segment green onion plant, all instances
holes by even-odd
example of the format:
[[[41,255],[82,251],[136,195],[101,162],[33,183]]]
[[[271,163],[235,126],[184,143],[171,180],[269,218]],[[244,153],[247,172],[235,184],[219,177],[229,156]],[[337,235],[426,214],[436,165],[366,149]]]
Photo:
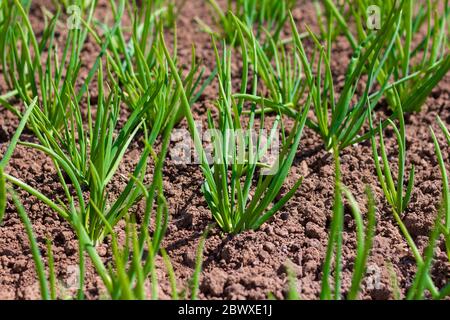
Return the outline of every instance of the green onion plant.
[[[301,180],[297,182],[291,190],[275,204],[270,206],[279,193],[292,165],[300,141],[308,110],[308,105],[299,116],[289,136],[284,135],[280,153],[276,161],[277,168],[269,175],[257,175],[257,167],[265,165],[259,162],[273,139],[280,117],[276,119],[267,143],[262,146],[259,133],[254,146],[250,135],[242,134],[243,127],[241,117],[244,104],[244,99],[235,99],[232,94],[231,77],[231,52],[224,43],[222,57],[213,41],[217,60],[219,88],[219,98],[217,102],[219,117],[216,125],[209,111],[208,119],[209,128],[216,132],[213,144],[215,162],[210,167],[208,159],[189,107],[189,102],[183,89],[183,84],[178,74],[177,69],[166,46],[165,51],[172,72],[176,78],[178,86],[182,90],[181,97],[189,128],[194,141],[196,150],[200,157],[202,170],[206,180],[202,188],[207,202],[213,216],[222,230],[229,233],[238,233],[248,229],[257,229],[280,209],[294,194],[301,184]],[[248,127],[251,131],[254,124],[256,105],[253,104]],[[257,88],[257,75],[253,69],[252,91],[255,95]],[[246,92],[248,75],[244,74],[242,78],[241,93]],[[244,70],[250,70],[249,61],[244,59]],[[252,185],[254,178],[258,181],[251,196]],[[240,141],[239,148],[234,147],[236,141]]]
[[[51,122],[55,128],[59,129],[63,126],[64,120],[69,104],[70,90],[75,86],[82,64],[79,57],[87,36],[87,29],[75,28],[68,29],[66,42],[61,51],[57,46],[56,35],[58,28],[69,28],[60,20],[61,12],[60,5],[54,15],[44,20],[45,24],[42,36],[38,38],[33,29],[28,15],[30,8],[31,2],[26,2],[24,7],[19,0],[1,2],[0,45],[1,54],[0,59],[6,84],[11,88],[12,92],[28,105],[32,102],[34,98],[38,97],[41,110]],[[89,25],[92,18],[97,2],[92,0],[84,18]],[[20,111],[8,103],[3,98],[3,105],[20,116]],[[87,78],[85,86],[90,82]]]
[[[428,240],[428,246],[425,248],[424,253],[423,263],[419,265],[416,274],[412,283],[408,291],[406,298],[409,300],[423,300],[425,296],[425,292],[427,288],[427,280],[429,281],[433,265],[433,260],[438,239],[440,235],[440,221],[442,217],[443,208],[440,208],[435,223]],[[448,285],[441,290],[441,291],[434,295],[434,299],[443,299],[450,294]]]
[[[48,278],[45,272],[45,265],[35,236],[32,228],[32,224],[23,206],[15,192],[16,191],[10,190],[7,192],[12,195],[13,202],[17,210],[18,215],[25,228],[26,233],[30,244],[30,249],[35,265],[36,272],[39,282],[39,286],[42,300],[47,300],[54,299],[56,289],[54,285],[54,272],[50,272],[49,276]],[[51,246],[47,246],[49,250],[47,254],[49,259],[49,266],[52,267],[52,262],[53,256],[51,250]]]
[[[208,118],[209,128],[218,132],[214,146],[214,163],[212,170],[214,177],[214,181],[206,181],[203,187],[203,192],[214,217],[225,232],[237,233],[250,228],[255,230],[285,204],[294,194],[301,184],[301,179],[295,185],[281,200],[268,210],[269,206],[278,194],[293,162],[305,122],[308,108],[304,110],[301,119],[297,119],[297,123],[289,136],[282,143],[281,153],[275,164],[280,166],[273,175],[262,176],[256,177],[258,167],[266,150],[271,147],[273,137],[277,132],[280,116],[276,118],[266,145],[262,143],[261,136],[257,136],[255,148],[252,148],[253,141],[251,135],[240,137],[239,132],[243,127],[240,115],[240,101],[235,101],[232,96],[231,77],[231,52],[224,43],[224,49],[221,58],[215,45],[220,91],[217,105],[219,113],[219,120],[215,125],[210,111]],[[248,127],[250,131],[254,130],[255,110],[255,104],[253,104]],[[254,179],[258,180],[252,200],[250,197],[251,186]],[[258,79],[254,73],[253,86],[253,93],[255,93]],[[236,140],[241,141],[243,145],[236,148],[232,147]],[[249,151],[247,157],[239,152],[239,148]],[[261,116],[261,127],[264,128],[264,111]],[[245,177],[245,181],[242,185],[240,180]],[[284,131],[281,136],[285,136]]]
[[[332,51],[331,36],[327,40],[327,47],[323,46],[315,35],[309,30],[310,35],[316,46],[316,50],[311,59],[308,58],[293,19],[290,19],[295,47],[300,55],[309,89],[313,97],[315,116],[316,120],[310,121],[310,126],[321,135],[327,150],[331,150],[333,146],[333,138],[341,149],[360,141],[359,133],[366,122],[369,113],[373,110],[384,94],[392,85],[386,80],[378,91],[373,93],[376,76],[383,64],[377,65],[375,57],[380,58],[382,62],[389,55],[390,49],[382,50],[385,44],[393,41],[398,31],[394,26],[399,17],[399,13],[392,11],[387,22],[379,33],[370,37],[358,45],[354,52],[346,71],[344,87],[337,98],[333,74],[331,69]],[[357,88],[365,69],[369,75],[363,92],[354,105],[352,101],[357,94]],[[314,65],[318,65],[314,71]]]
[[[119,125],[121,98],[118,87],[113,87],[109,93],[104,92],[102,66],[98,70],[98,92],[97,105],[95,109],[90,105],[89,93],[87,98],[88,112],[87,122],[82,115],[73,90],[69,111],[64,122],[64,128],[59,131],[54,128],[48,118],[37,107],[30,118],[29,125],[37,135],[40,144],[28,142],[20,142],[25,146],[34,148],[47,154],[53,161],[66,197],[65,205],[52,202],[51,207],[72,223],[72,211],[75,210],[87,231],[89,238],[95,244],[102,240],[108,232],[99,211],[113,228],[117,223],[142,196],[142,192],[138,185],[144,181],[149,159],[153,158],[155,164],[162,167],[170,140],[171,130],[177,118],[173,114],[169,126],[165,128],[162,149],[158,155],[153,151],[154,140],[149,134],[143,121],[145,111],[140,108],[135,110],[128,117],[124,124]],[[143,128],[143,138],[144,148],[133,172],[130,177],[126,186],[118,198],[113,201],[108,197],[109,184],[115,176],[121,161],[140,128]],[[161,173],[158,173],[148,187],[152,195],[162,188]],[[37,191],[31,188],[16,178],[6,176],[7,180],[33,194],[37,196]],[[96,116],[94,120],[90,113],[95,110]],[[147,214],[145,222],[150,220]]]
[[[372,192],[369,187],[366,190],[368,201],[367,224],[365,228],[362,215],[358,205],[352,194],[341,182],[342,176],[340,165],[339,152],[336,144],[333,148],[335,166],[335,194],[332,217],[326,254],[323,266],[322,283],[320,298],[324,300],[338,300],[342,299],[342,254],[344,219],[344,200],[348,201],[351,211],[356,223],[356,237],[357,241],[356,250],[357,251],[354,266],[350,288],[347,294],[346,298],[350,300],[357,299],[361,288],[361,283],[366,272],[366,268],[371,249],[376,226],[375,213],[375,200]],[[334,271],[333,268],[333,259],[334,261]],[[331,279],[333,274],[333,282]]]
[[[261,40],[268,34],[277,43],[289,12],[295,7],[296,0],[281,0],[277,1],[265,0],[239,0],[235,1],[227,0],[227,5],[225,11],[216,0],[208,0],[218,22],[222,28],[222,34],[228,43],[232,43],[236,32],[233,15],[237,16],[246,26],[256,32],[256,37]],[[214,33],[209,27],[204,28],[212,33]],[[272,45],[268,41],[267,46]]]
[[[444,235],[446,242],[446,247],[447,255],[450,262],[450,187],[448,175],[443,156],[442,150],[434,130],[430,127],[431,132],[435,148],[437,158],[442,178],[442,186],[443,200],[442,208],[444,220],[444,223],[441,227],[442,232]],[[444,135],[449,147],[450,145],[450,134],[448,129],[439,116],[437,120],[440,127]]]
[[[308,28],[308,34],[314,44],[315,51],[309,56],[306,52],[303,42],[304,35],[300,34],[291,14],[290,21],[294,51],[292,57],[288,58],[286,51],[278,46],[272,41],[270,54],[265,54],[249,29],[236,19],[239,35],[246,38],[249,45],[256,47],[257,55],[260,60],[258,67],[258,73],[269,92],[266,103],[267,110],[280,112],[292,118],[296,118],[301,108],[302,99],[308,92],[313,100],[315,118],[308,118],[306,124],[323,138],[325,149],[331,150],[335,138],[340,149],[369,138],[370,133],[360,135],[362,129],[367,120],[369,113],[375,108],[387,91],[394,90],[398,82],[391,83],[387,79],[376,92],[376,77],[384,63],[379,63],[372,57],[378,57],[384,62],[389,55],[392,48],[383,49],[386,43],[391,43],[395,40],[395,36],[399,31],[395,26],[400,17],[398,12],[392,11],[389,17],[389,21],[378,34],[374,34],[358,45],[346,69],[345,81],[342,91],[337,96],[335,79],[331,69],[332,51],[332,41],[331,36],[326,39],[326,46],[322,44],[315,34]],[[365,70],[369,70],[369,74],[364,91],[360,94],[357,90]],[[257,97],[247,94],[237,96],[249,100],[260,100],[265,97]]]
[[[166,20],[164,14],[168,10],[161,1],[143,1],[139,6],[135,0],[130,2],[122,0],[117,3],[111,0],[110,4],[117,24],[111,27],[104,23],[97,21],[99,28],[108,38],[107,56],[110,67],[108,77],[113,86],[119,88],[124,101],[132,113],[137,110],[145,110],[145,116],[147,120],[147,125],[151,131],[150,136],[152,142],[162,133],[169,123],[173,114],[177,116],[176,123],[183,119],[183,113],[180,107],[179,91],[173,89],[176,85],[173,77],[168,70],[167,62],[164,57],[163,50],[157,36]],[[188,73],[183,76],[183,83],[191,105],[196,102],[215,75],[210,76],[202,83],[204,76],[205,69],[197,65],[195,49],[192,48],[192,62]],[[98,33],[91,29],[91,33],[100,46],[105,40]],[[122,26],[123,15],[127,13],[131,18],[131,26]],[[175,23],[174,28],[174,57],[177,53],[177,36]],[[126,40],[128,36],[127,29],[131,35],[130,39]]]
[[[385,197],[391,208],[393,216],[413,254],[419,269],[423,266],[424,260],[420,252],[402,219],[402,215],[405,211],[410,201],[414,183],[414,166],[410,172],[406,189],[404,185],[406,181],[406,164],[407,154],[405,124],[403,112],[400,104],[396,116],[399,120],[399,128],[390,118],[388,121],[392,128],[397,139],[398,147],[398,168],[395,177],[392,172],[383,136],[383,127],[381,123],[378,127],[378,131],[380,142],[380,154],[378,151],[375,134],[371,138],[373,155],[377,176]],[[435,298],[439,293],[428,273],[426,276],[426,287],[431,293]],[[372,130],[374,133],[372,115],[370,115],[369,120]],[[397,182],[393,179],[397,176]]]
[[[358,48],[358,43],[365,41],[374,34],[382,33],[382,30],[370,30],[374,19],[379,19],[381,26],[389,23],[389,12],[395,9],[400,15],[400,19],[397,23],[400,32],[396,33],[394,42],[385,45],[391,47],[389,55],[382,59],[375,56],[371,58],[381,65],[376,77],[381,86],[392,77],[394,82],[407,79],[395,87],[398,95],[391,91],[386,93],[386,97],[393,111],[401,104],[404,112],[420,111],[425,100],[450,69],[450,58],[448,54],[448,20],[450,9],[446,0],[429,0],[422,2],[411,0],[394,0],[390,1],[378,0],[347,0],[340,6],[331,0],[323,0],[322,3],[325,10],[329,25],[333,25],[333,29],[338,30],[345,35],[354,49]],[[378,8],[379,12],[371,11],[374,5]],[[350,27],[350,23],[355,23],[355,27]],[[366,69],[368,75],[371,69]]]
[[[109,275],[111,279],[111,286],[108,290],[108,295],[115,300],[143,300],[150,299],[155,300],[159,299],[159,287],[156,264],[156,257],[160,251],[166,265],[171,285],[171,296],[172,300],[185,299],[197,300],[198,296],[200,275],[203,263],[203,254],[205,242],[209,231],[209,226],[205,231],[200,239],[197,251],[194,271],[192,276],[184,289],[180,293],[178,287],[172,265],[166,251],[160,245],[156,245],[147,230],[142,230],[142,234],[137,232],[136,222],[132,221],[127,223],[125,245],[119,246],[116,235],[111,231],[111,235],[113,263],[108,265]],[[142,255],[146,250],[148,255]]]
[[[266,33],[266,41],[268,45],[265,50],[260,42],[254,34],[253,30],[250,28],[236,16],[231,13],[234,19],[234,25],[237,32],[236,40],[241,41],[241,55],[244,60],[249,59],[252,64],[257,66],[256,71],[259,79],[264,85],[268,91],[267,97],[263,97],[265,101],[266,112],[281,110],[293,118],[295,118],[295,110],[301,109],[300,105],[308,88],[306,80],[303,74],[303,68],[299,53],[291,48],[290,43],[281,43],[268,33]],[[237,93],[233,97],[254,102],[259,102],[262,98],[251,94],[241,93]],[[255,54],[249,54],[247,48],[254,48]],[[260,108],[256,113],[261,113]],[[305,35],[298,35],[301,38]]]
[[[85,251],[92,260],[95,270],[105,286],[107,297],[114,300],[142,300],[159,298],[159,290],[156,265],[156,257],[160,251],[167,266],[172,289],[172,299],[177,300],[180,294],[185,300],[188,296],[193,300],[197,299],[204,246],[210,227],[207,228],[201,238],[197,251],[195,268],[188,286],[179,294],[176,280],[170,260],[166,252],[161,246],[161,241],[156,232],[151,237],[147,228],[138,227],[133,216],[126,216],[127,223],[125,229],[126,238],[123,246],[118,243],[117,235],[107,221],[102,215],[105,225],[110,229],[112,260],[107,263],[101,260],[91,241],[86,237],[87,233],[80,221],[75,218],[73,226],[78,238],[80,251],[80,259],[79,263],[80,273],[78,295],[70,298],[80,300],[84,299],[85,262],[83,256]],[[44,260],[41,255],[37,241],[32,229],[32,225],[21,202],[15,192],[11,189],[7,192],[11,195],[20,218],[25,227],[30,244],[32,254],[40,286],[42,300],[54,300],[60,297],[56,287],[56,278],[51,247],[51,243],[47,240],[48,276],[46,276]],[[163,225],[156,224],[163,237],[168,221],[168,215],[167,204],[161,192],[157,211],[163,212]],[[147,210],[153,202],[150,198],[145,186],[140,184],[145,197]]]
[[[91,237],[95,241],[100,240],[104,237],[105,227],[98,215],[97,210],[105,214],[109,222],[113,226],[122,218],[124,209],[126,212],[141,196],[135,180],[143,181],[147,166],[147,161],[152,152],[152,148],[148,141],[148,136],[144,140],[146,145],[133,174],[122,194],[114,203],[109,203],[108,194],[108,184],[114,176],[129,146],[142,124],[142,112],[135,112],[130,115],[124,125],[119,129],[120,105],[121,99],[115,87],[107,96],[103,84],[103,73],[99,67],[98,76],[98,95],[95,120],[91,115],[94,110],[88,96],[88,120],[84,120],[73,89],[68,112],[65,119],[63,129],[58,131],[49,119],[37,107],[30,119],[30,125],[41,143],[21,142],[23,146],[31,147],[46,153],[53,161],[68,200],[72,197],[68,181],[75,191],[81,218]],[[90,192],[86,201],[85,191]]]
[[[21,135],[28,121],[28,119],[32,113],[37,103],[37,99],[34,99],[20,120],[19,125],[9,144],[9,145],[0,161],[0,224],[2,223],[5,213],[6,209],[7,197],[7,190],[5,174],[5,169],[7,166],[19,141]]]
[[[115,202],[109,205],[107,210],[100,208],[91,199],[88,204],[83,204],[83,200],[74,196],[67,192],[65,202],[61,199],[52,200],[41,192],[10,175],[2,172],[1,180],[6,182],[6,187],[10,189],[15,186],[31,194],[69,222],[76,234],[79,242],[79,259],[80,277],[78,294],[77,299],[84,299],[85,252],[87,254],[101,279],[112,298],[142,297],[141,277],[141,271],[153,272],[155,254],[159,251],[161,242],[168,224],[168,210],[163,191],[162,173],[164,160],[170,139],[171,130],[167,130],[165,134],[160,155],[156,156],[150,145],[147,144],[144,150],[144,154],[151,154],[155,159],[155,166],[152,182],[148,185],[144,184],[144,177],[145,171],[137,170],[131,178],[134,183],[129,182],[125,189]],[[132,236],[132,247],[134,251],[131,257],[135,270],[130,272],[130,278],[124,278],[122,273],[128,265],[123,264],[124,254],[130,250],[129,248],[119,250],[115,241],[116,234],[113,229],[119,218],[110,215],[114,212],[118,212],[121,218],[130,216],[131,207],[137,200],[142,198],[146,201],[140,228],[138,241],[134,236],[135,232],[127,233]],[[96,243],[111,234],[116,268],[112,269],[106,266],[96,250]],[[150,256],[138,270],[136,264],[141,263],[145,247],[150,252]],[[142,157],[138,166],[145,167],[149,155]],[[85,218],[88,212],[93,216],[87,225]],[[151,225],[153,229],[151,242],[148,235]],[[63,187],[68,190],[68,184],[61,180]],[[57,165],[58,174],[63,174]],[[75,178],[72,182],[77,189]],[[98,235],[102,238],[96,238],[92,236]],[[40,260],[35,255],[35,261]],[[62,163],[57,160],[55,164]],[[133,295],[129,295],[131,289]]]
[[[381,123],[379,124],[377,132],[380,137],[380,145],[381,159],[378,152],[375,135],[371,137],[373,154],[378,178],[384,193],[388,202],[398,216],[406,210],[409,203],[414,183],[414,174],[415,170],[413,165],[409,176],[407,188],[404,187],[406,162],[406,138],[404,117],[400,108],[397,113],[397,117],[399,120],[399,127],[397,127],[393,121],[389,119],[388,120],[394,131],[398,144],[398,162],[397,183],[395,183],[389,164],[389,158],[386,149],[383,136],[383,128]],[[372,117],[370,116],[371,127],[373,128],[372,123]]]

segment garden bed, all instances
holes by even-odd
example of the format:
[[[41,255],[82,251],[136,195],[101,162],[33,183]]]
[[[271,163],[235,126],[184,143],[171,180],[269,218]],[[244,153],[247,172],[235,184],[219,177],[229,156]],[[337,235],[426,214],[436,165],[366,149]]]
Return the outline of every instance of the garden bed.
[[[288,269],[295,275],[297,291],[302,299],[316,299],[320,297],[323,265],[326,253],[333,206],[335,182],[335,166],[332,154],[324,149],[321,137],[311,129],[305,128],[293,165],[282,189],[283,193],[291,189],[300,177],[304,177],[303,183],[289,202],[259,229],[234,235],[223,234],[218,227],[213,227],[207,237],[203,253],[203,265],[199,283],[199,299],[266,299],[272,295],[278,299],[285,299],[289,292]],[[360,299],[393,299],[405,296],[414,279],[417,269],[415,259],[393,216],[377,178],[370,140],[345,148],[340,155],[343,184],[348,187],[360,205],[363,213],[367,211],[366,185],[372,186],[376,203],[376,230],[365,276],[362,281]],[[440,204],[442,188],[441,176],[430,130],[430,125],[438,135],[447,170],[450,170],[449,151],[436,119],[438,115],[448,128],[450,124],[450,77],[448,73],[427,99],[421,112],[406,114],[407,168],[415,165],[415,182],[410,203],[402,216],[403,221],[421,252],[426,248]],[[200,165],[177,165],[168,157],[163,171],[164,187],[171,219],[162,244],[171,260],[179,288],[186,286],[195,269],[197,248],[203,233],[213,219],[200,187],[204,179]],[[9,199],[4,220],[0,228],[0,299],[37,299],[41,296],[27,235],[13,203]],[[19,195],[31,220],[38,244],[44,252],[47,236],[51,240],[55,264],[55,272],[61,290],[66,289],[65,295],[70,296],[76,292],[78,253],[77,237],[68,223],[45,205],[22,190]],[[193,0],[186,3],[178,18],[178,65],[190,66],[191,45],[195,44],[197,56],[205,68],[205,79],[214,70],[215,58],[210,36],[202,30],[195,18],[199,17],[210,26],[214,24],[210,7],[203,0]],[[5,171],[54,199],[64,195],[51,159],[39,151],[18,145]],[[355,223],[349,206],[345,204],[342,252],[342,288],[345,293],[350,287],[356,251]],[[139,141],[133,141],[118,169],[122,175],[115,176],[110,184],[109,197],[115,198],[126,185],[126,175],[135,167],[143,147]],[[337,89],[342,87],[347,66],[353,52],[345,36],[338,36],[333,45],[333,55],[339,58],[330,61]],[[450,280],[450,266],[443,237],[437,240],[431,275],[437,288],[444,288]],[[20,120],[12,112],[0,107],[0,154],[4,154]],[[318,31],[314,5],[309,1],[299,1],[292,13],[300,30],[306,24]],[[217,98],[218,84],[214,81],[193,106],[194,117],[206,123],[207,111]],[[95,299],[105,297],[105,287],[89,262],[87,266],[85,293],[88,298]],[[89,36],[80,58],[83,62],[80,78],[86,77],[101,48]],[[38,36],[43,28],[42,5],[52,12],[52,1],[33,1],[30,17],[33,29]],[[171,298],[170,282],[162,258],[158,257],[156,261],[158,273],[160,298]],[[393,130],[388,128],[384,134],[389,157],[397,157],[397,141]],[[96,248],[103,261],[111,260],[111,242],[107,239]],[[239,91],[241,63],[239,58],[233,58],[234,86]],[[386,103],[382,102],[376,108],[376,118],[385,118],[390,112]],[[101,0],[95,14],[106,18],[110,9],[106,1]],[[21,141],[38,142],[31,130],[25,129],[21,137]],[[116,227],[119,240],[123,242],[125,224],[122,220]],[[0,76],[1,95],[8,91],[7,85]],[[132,209],[140,216],[145,208],[140,203]],[[65,36],[62,30],[55,41],[64,41]],[[184,119],[176,128],[188,128]],[[166,30],[166,37],[171,40],[173,33]],[[17,98],[13,103],[22,108],[21,103]],[[124,120],[129,112],[120,112]],[[97,93],[96,88],[92,88],[92,97]]]

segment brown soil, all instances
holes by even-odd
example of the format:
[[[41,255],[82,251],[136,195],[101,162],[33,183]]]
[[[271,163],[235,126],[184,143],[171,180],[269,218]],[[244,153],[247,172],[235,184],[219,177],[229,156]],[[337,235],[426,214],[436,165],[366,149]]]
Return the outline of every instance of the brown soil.
[[[201,278],[200,297],[204,299],[266,299],[270,293],[282,300],[287,290],[286,265],[290,265],[298,278],[298,291],[303,299],[317,299],[320,291],[321,273],[326,247],[333,200],[334,170],[332,158],[323,148],[320,138],[310,130],[306,130],[290,175],[285,185],[287,191],[301,176],[305,177],[303,185],[290,202],[258,231],[248,231],[236,236],[228,236],[215,229],[209,235],[206,244]],[[416,270],[413,256],[400,232],[384,199],[376,178],[370,145],[366,142],[346,149],[341,156],[344,181],[365,210],[364,186],[369,185],[375,190],[377,202],[377,231],[369,263],[369,271],[363,282],[362,299],[389,299],[394,297],[393,277],[396,278],[402,294],[408,289]],[[450,78],[448,74],[428,100],[421,113],[407,116],[408,165],[416,166],[416,182],[411,203],[403,219],[421,251],[425,247],[437,210],[441,188],[440,174],[435,157],[429,126],[439,132],[435,121],[437,114],[450,126]],[[185,286],[193,271],[197,245],[203,232],[212,219],[201,192],[202,174],[197,165],[177,165],[168,160],[165,170],[165,187],[170,209],[171,222],[163,244],[172,260],[180,289]],[[39,299],[38,284],[26,234],[13,206],[9,202],[5,219],[0,228],[0,299]],[[77,241],[69,225],[48,208],[24,192],[21,197],[33,223],[34,230],[45,255],[45,243],[47,236],[52,240],[57,274],[63,295],[73,294],[74,271],[78,260]],[[188,1],[181,14],[178,24],[179,58],[182,63],[189,65],[191,43],[195,43],[198,57],[206,68],[206,76],[213,70],[214,58],[209,36],[201,31],[194,18],[199,17],[209,24],[213,23],[209,9],[203,0]],[[7,171],[53,198],[63,194],[50,159],[39,152],[19,146],[16,150]],[[355,225],[350,212],[346,207],[343,252],[344,289],[349,287],[355,252]],[[439,288],[449,282],[450,265],[445,253],[443,241],[439,241],[432,276]],[[18,123],[17,118],[10,112],[0,107],[0,154],[4,153]],[[344,38],[339,38],[334,49],[341,59],[333,61],[333,69],[339,79],[345,71],[341,68],[348,62],[351,51]],[[301,1],[294,13],[299,26],[316,24],[314,10],[309,1]],[[217,87],[212,84],[194,107],[197,119],[205,119],[205,111],[216,98]],[[102,287],[92,268],[88,267],[86,294],[88,298],[102,298]],[[51,1],[33,1],[32,22],[36,31],[42,30],[41,4],[51,9]],[[134,143],[119,171],[128,173],[139,156],[141,145]],[[99,49],[90,38],[81,58],[88,67],[94,60]],[[170,287],[165,273],[160,271],[161,298],[170,298]],[[396,141],[391,131],[386,131],[386,143],[389,150],[396,150]],[[119,178],[112,182],[111,196],[118,192],[126,182]],[[99,246],[99,253],[106,258],[110,249],[106,243]],[[29,131],[22,135],[23,140],[36,141]],[[0,94],[8,89],[0,76]],[[443,151],[445,163],[449,163],[449,149]],[[239,64],[235,60],[234,74],[239,77]],[[108,11],[105,6],[98,9],[100,15]],[[384,108],[378,111],[381,118],[385,113]],[[178,126],[187,127],[184,121]],[[445,139],[439,136],[443,146]]]

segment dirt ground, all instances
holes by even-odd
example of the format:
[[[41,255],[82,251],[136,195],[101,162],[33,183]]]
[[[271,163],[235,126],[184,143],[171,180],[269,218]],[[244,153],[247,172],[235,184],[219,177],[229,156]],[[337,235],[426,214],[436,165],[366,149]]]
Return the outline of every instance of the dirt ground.
[[[286,271],[287,263],[293,268],[298,280],[298,291],[303,299],[317,299],[320,291],[321,269],[325,254],[333,201],[334,169],[332,158],[323,148],[321,138],[311,130],[306,129],[291,172],[285,184],[284,191],[289,190],[300,177],[304,176],[304,182],[291,201],[258,231],[248,231],[236,236],[223,235],[218,229],[212,229],[206,242],[200,288],[200,299],[266,299],[270,293],[280,300],[284,298],[288,287]],[[413,256],[395,222],[377,181],[370,144],[366,142],[345,149],[341,156],[344,184],[349,187],[365,211],[365,186],[370,185],[374,189],[377,205],[377,229],[361,296],[364,299],[390,299],[394,297],[395,281],[403,295],[410,285],[416,270]],[[408,166],[414,165],[416,169],[416,182],[410,205],[402,218],[420,249],[424,249],[434,220],[441,195],[441,180],[429,127],[440,133],[435,119],[438,114],[450,127],[450,78],[448,74],[428,99],[421,113],[406,115]],[[172,260],[180,289],[185,286],[193,271],[196,250],[200,237],[212,218],[201,192],[202,174],[198,165],[178,165],[168,159],[165,169],[165,189],[170,209],[170,225],[163,244]],[[0,228],[0,299],[39,299],[39,289],[26,233],[12,205],[8,204],[6,217]],[[73,293],[78,255],[77,241],[67,222],[34,198],[22,192],[21,197],[33,223],[39,244],[44,249],[47,236],[52,240],[57,274],[62,292],[68,296]],[[192,42],[196,47],[198,57],[206,69],[205,78],[213,70],[215,61],[209,36],[200,29],[194,17],[199,17],[208,24],[213,24],[211,11],[205,0],[193,0],[187,2],[179,17],[178,26],[179,60],[189,66]],[[63,194],[51,160],[38,151],[18,146],[7,171],[53,198]],[[356,247],[355,224],[350,211],[346,206],[343,251],[343,289],[349,288]],[[450,266],[445,253],[443,239],[440,239],[433,268],[433,278],[439,289],[449,282]],[[18,124],[18,118],[0,106],[0,156],[4,152]],[[335,78],[343,80],[344,68],[352,52],[345,38],[337,38],[332,54],[339,58],[331,61]],[[306,24],[316,26],[314,9],[310,1],[300,1],[293,14],[300,28]],[[205,120],[207,108],[211,107],[217,95],[217,86],[213,83],[194,106],[196,118]],[[88,267],[86,293],[88,298],[103,298],[103,289],[92,268]],[[42,5],[52,8],[51,1],[33,1],[32,24],[38,34],[42,27]],[[119,170],[128,173],[138,159],[142,146],[135,141]],[[90,38],[81,58],[86,67],[81,72],[86,75],[90,64],[95,60],[99,48]],[[170,285],[160,260],[160,298],[170,298]],[[396,141],[392,131],[386,130],[386,145],[395,159]],[[127,183],[122,177],[111,182],[110,196],[114,196]],[[101,1],[96,15],[108,16],[106,1]],[[99,246],[99,254],[107,259],[109,247],[107,242]],[[36,141],[31,132],[25,131],[21,140]],[[382,104],[377,110],[377,117],[383,117],[388,110]],[[235,58],[233,70],[239,80],[239,62]],[[6,93],[7,87],[0,76],[0,94]],[[444,161],[449,164],[449,148],[443,148]],[[444,143],[444,137],[439,135],[442,147]],[[186,127],[184,120],[178,127]]]

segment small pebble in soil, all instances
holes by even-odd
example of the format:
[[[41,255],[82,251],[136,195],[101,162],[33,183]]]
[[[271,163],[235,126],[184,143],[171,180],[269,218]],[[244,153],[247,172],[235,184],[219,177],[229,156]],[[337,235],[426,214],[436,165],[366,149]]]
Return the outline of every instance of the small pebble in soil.
[[[226,262],[230,262],[232,257],[232,253],[230,248],[229,246],[225,246],[222,251],[221,254],[221,258]]]
[[[273,235],[274,231],[273,233],[273,227],[269,225],[267,225],[261,230],[263,231],[268,235]]]
[[[325,236],[323,229],[315,223],[311,222],[308,222],[306,225],[305,231],[307,236],[310,238],[316,239],[320,239],[319,240]]]
[[[304,266],[304,272],[307,273],[315,273],[318,267],[318,262],[314,260],[309,260]]]
[[[303,177],[304,176],[308,176],[309,174],[309,170],[307,162],[304,160],[303,160],[300,165],[300,171]]]
[[[265,262],[269,260],[270,256],[268,252],[264,251],[260,251],[258,255],[259,259],[263,262]]]
[[[285,221],[289,219],[289,213],[287,212],[282,212],[280,215],[281,220]]]
[[[216,268],[212,270],[205,276],[201,286],[202,291],[205,292],[209,293],[214,296],[218,296],[222,295],[228,277],[227,273],[220,269]]]
[[[45,225],[50,225],[54,224],[54,221],[52,217],[46,216],[48,217],[45,217],[43,222],[44,222]]]
[[[12,269],[14,273],[20,273],[22,272],[26,269],[27,265],[27,261],[24,259],[19,259],[21,260],[17,260],[14,264]]]
[[[189,250],[191,251],[186,251],[183,255],[183,262],[188,266],[192,268],[196,267],[195,266],[195,262],[196,258],[195,251],[193,251]]]
[[[274,253],[276,248],[274,244],[270,242],[267,242],[263,245],[263,249],[269,253]]]
[[[64,251],[68,257],[69,256],[73,255],[77,252],[78,244],[77,246],[77,241],[73,240],[71,240],[66,243],[64,247]]]
[[[288,233],[286,229],[278,227],[278,228],[275,229],[275,234],[277,234],[279,236],[283,237],[287,237],[288,235]]]

